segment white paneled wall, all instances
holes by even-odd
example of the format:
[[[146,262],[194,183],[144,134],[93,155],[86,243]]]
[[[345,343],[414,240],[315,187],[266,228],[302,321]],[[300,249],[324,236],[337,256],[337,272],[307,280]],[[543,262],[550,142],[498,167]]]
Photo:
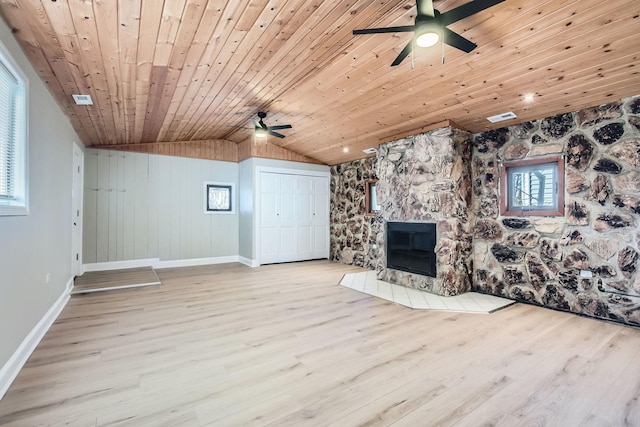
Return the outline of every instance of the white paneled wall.
[[[238,184],[238,164],[226,162],[103,150],[88,149],[85,155],[85,173],[83,259],[85,264],[158,258],[162,261],[171,260],[185,260],[238,255],[238,215],[204,214],[204,182],[232,182]]]

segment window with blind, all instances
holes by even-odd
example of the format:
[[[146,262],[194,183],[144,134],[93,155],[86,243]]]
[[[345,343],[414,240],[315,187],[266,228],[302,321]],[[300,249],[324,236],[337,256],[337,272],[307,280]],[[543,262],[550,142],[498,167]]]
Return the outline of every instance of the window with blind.
[[[562,216],[564,209],[563,195],[564,189],[564,164],[562,156],[556,156],[552,158],[532,159],[507,162],[502,165],[501,178],[501,215],[506,216],[527,216],[531,215],[546,216]]]
[[[0,215],[23,215],[28,213],[27,205],[26,148],[26,80],[4,46],[0,42]]]

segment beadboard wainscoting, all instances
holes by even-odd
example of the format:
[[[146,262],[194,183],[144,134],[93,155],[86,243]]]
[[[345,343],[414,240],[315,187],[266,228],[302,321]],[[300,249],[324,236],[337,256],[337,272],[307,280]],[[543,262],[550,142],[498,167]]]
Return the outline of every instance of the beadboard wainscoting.
[[[238,215],[208,215],[204,213],[204,196],[203,183],[209,181],[223,181],[237,184],[238,167],[236,163],[104,150],[88,149],[85,158],[85,182],[84,205],[85,214],[83,258],[85,264],[110,263],[137,260],[157,259],[167,261],[236,257],[238,256]],[[233,203],[238,204],[238,198],[234,194]]]

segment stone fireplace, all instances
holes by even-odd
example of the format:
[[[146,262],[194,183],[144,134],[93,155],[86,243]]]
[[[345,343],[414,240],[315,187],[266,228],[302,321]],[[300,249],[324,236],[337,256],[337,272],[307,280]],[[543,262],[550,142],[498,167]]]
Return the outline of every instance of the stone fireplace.
[[[430,132],[409,137],[383,144],[378,149],[377,169],[378,183],[377,191],[380,204],[379,216],[385,224],[377,235],[377,277],[381,280],[446,296],[461,294],[471,289],[472,262],[472,226],[471,193],[472,189],[471,168],[471,134],[451,127],[445,127]],[[431,224],[435,231],[435,277],[388,267],[386,226],[389,222],[398,223]]]

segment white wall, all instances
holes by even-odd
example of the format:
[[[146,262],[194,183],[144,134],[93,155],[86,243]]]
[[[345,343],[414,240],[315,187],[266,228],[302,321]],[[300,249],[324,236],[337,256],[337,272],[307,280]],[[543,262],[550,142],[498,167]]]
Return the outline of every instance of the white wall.
[[[72,143],[80,140],[52,97],[25,57],[4,21],[0,20],[0,38],[28,78],[29,86],[29,127],[28,131],[29,145],[29,188],[30,214],[26,216],[0,217],[0,368],[8,366],[7,362],[57,299],[65,292],[65,287],[71,279],[71,206],[72,176]],[[46,283],[46,275],[50,274],[50,283]]]
[[[239,163],[239,256],[247,260],[254,260],[255,258],[253,251],[253,213],[254,209],[253,192],[253,174],[254,172],[253,159],[248,159]]]
[[[85,156],[85,176],[83,258],[85,264],[157,258],[161,261],[174,260],[187,260],[238,255],[238,208],[235,214],[204,214],[204,181],[233,182],[238,192],[238,164],[227,162],[104,150],[87,149]],[[236,193],[235,202],[237,207],[238,199]]]

